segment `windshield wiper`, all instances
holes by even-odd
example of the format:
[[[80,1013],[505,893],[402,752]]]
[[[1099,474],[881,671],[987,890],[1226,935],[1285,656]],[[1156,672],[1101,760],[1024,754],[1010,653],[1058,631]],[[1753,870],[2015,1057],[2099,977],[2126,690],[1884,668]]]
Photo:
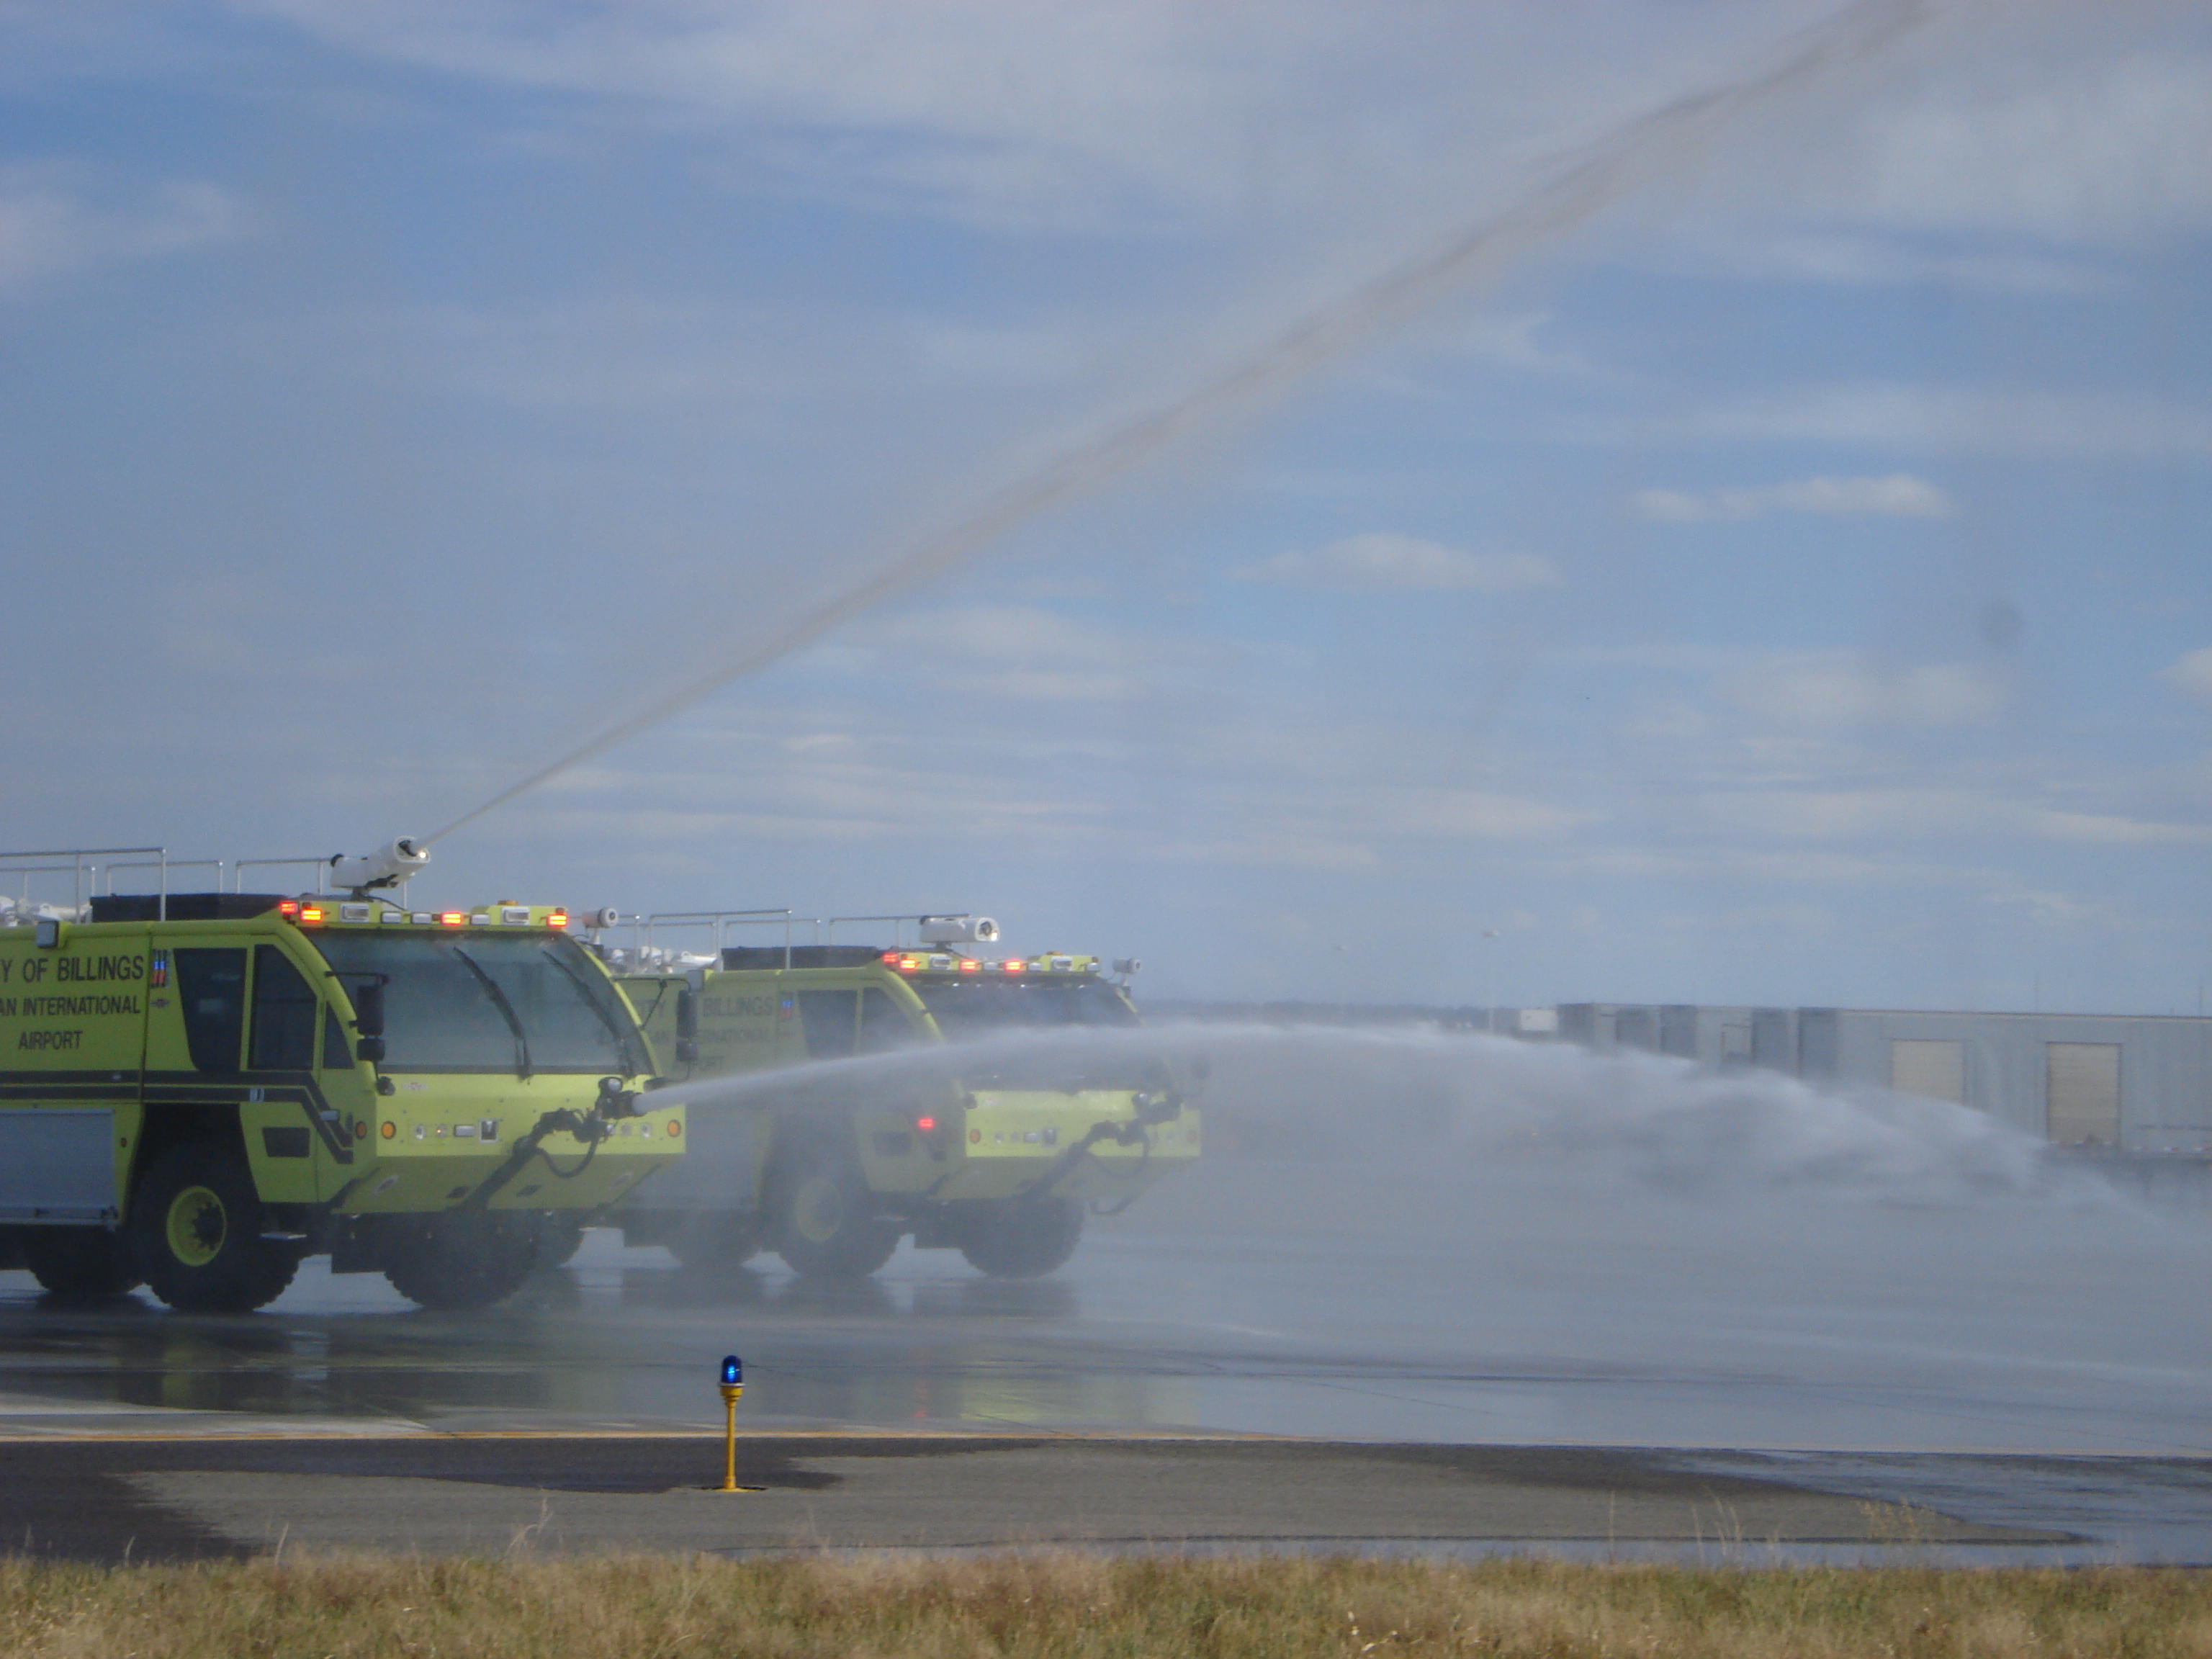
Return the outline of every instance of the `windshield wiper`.
[[[453,955],[460,959],[478,980],[510,1029],[515,1043],[518,1079],[526,1080],[534,1073],[525,1029],[509,1000],[493,977],[462,947],[457,945],[452,947]]]
[[[619,1028],[607,1010],[592,995],[590,983],[567,963],[550,945],[540,944],[539,952],[569,980],[587,1006],[593,1010],[613,1039],[625,1072],[634,1076],[647,1069],[634,1053],[629,1036]],[[666,986],[663,983],[654,1000],[656,1012],[661,996],[665,994]]]

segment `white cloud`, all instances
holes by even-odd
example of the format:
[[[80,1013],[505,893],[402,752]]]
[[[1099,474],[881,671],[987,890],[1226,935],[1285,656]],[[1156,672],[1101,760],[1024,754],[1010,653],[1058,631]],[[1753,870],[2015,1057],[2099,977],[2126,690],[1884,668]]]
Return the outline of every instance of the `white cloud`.
[[[1552,585],[1560,580],[1555,567],[1541,556],[1526,553],[1471,553],[1417,538],[1389,532],[1368,532],[1307,550],[1284,551],[1235,572],[1239,580],[1340,591],[1420,591],[1510,592]]]
[[[1867,726],[1948,727],[1987,724],[1999,716],[2009,701],[2009,685],[2001,674],[1977,664],[1956,663],[1907,666],[1887,664],[1855,653],[1836,651],[1796,653],[1760,664],[1724,678],[1718,689],[1723,699],[1755,720],[1769,725],[1811,729]]]
[[[2159,672],[2159,678],[2172,690],[2193,696],[2212,698],[2212,647],[2207,647],[2188,653]]]
[[[1631,496],[1630,507],[1637,516],[1655,521],[1680,523],[1748,520],[1774,511],[1835,516],[1949,517],[1957,508],[1939,487],[1902,471],[1882,477],[1819,477],[1764,486],[1728,488],[1701,493],[1656,489],[1640,491]]]
[[[247,216],[240,199],[210,183],[168,180],[132,198],[118,199],[115,190],[95,191],[96,179],[88,168],[43,162],[0,167],[0,290],[26,287],[45,278],[88,268],[172,254],[234,239],[245,234]]]
[[[1915,103],[1875,110],[1864,118],[1845,163],[1856,176],[1838,206],[1857,216],[1907,227],[2025,233],[2056,240],[2130,239],[2152,232],[2212,224],[2212,63],[2199,53],[2178,51],[2160,56],[2101,57],[2045,71],[2038,83],[1967,89],[1954,83]]]
[[[1687,236],[1678,247],[1663,249],[1648,262],[1655,269],[1738,278],[1790,280],[1850,287],[1932,285],[2029,296],[2071,295],[2108,289],[2116,281],[2112,270],[2082,260],[2013,250],[1967,252],[1920,246],[1913,236],[1854,230],[1785,229],[1765,234],[1730,232]]]
[[[2135,393],[2057,394],[2001,386],[1959,387],[1860,382],[1746,398],[1690,412],[1672,428],[1675,435],[1693,441],[1827,442],[1911,451],[1987,454],[2161,457],[2212,455],[2212,411]],[[1589,428],[1578,435],[1601,441],[1619,441],[1621,428]],[[1634,428],[1649,438],[1648,423]]]
[[[2115,815],[2045,811],[2032,815],[2037,832],[2049,840],[2130,846],[2197,844],[2212,842],[2212,830],[2201,826],[2150,822]]]

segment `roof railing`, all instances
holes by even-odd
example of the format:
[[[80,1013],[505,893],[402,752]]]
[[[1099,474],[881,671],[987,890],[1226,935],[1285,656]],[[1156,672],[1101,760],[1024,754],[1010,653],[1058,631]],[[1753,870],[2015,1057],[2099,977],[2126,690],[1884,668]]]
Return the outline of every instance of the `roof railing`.
[[[31,866],[17,871],[0,870],[0,873],[21,873],[25,877],[23,903],[29,903],[29,877],[33,874],[57,874],[65,872],[72,874],[71,908],[81,910],[88,896],[88,887],[96,885],[100,867],[98,860],[153,856],[150,865],[133,865],[126,867],[151,867],[158,870],[157,909],[160,918],[166,921],[168,861],[164,846],[136,846],[131,847],[44,849],[0,853],[0,867],[23,860],[42,859],[70,859],[70,864]]]

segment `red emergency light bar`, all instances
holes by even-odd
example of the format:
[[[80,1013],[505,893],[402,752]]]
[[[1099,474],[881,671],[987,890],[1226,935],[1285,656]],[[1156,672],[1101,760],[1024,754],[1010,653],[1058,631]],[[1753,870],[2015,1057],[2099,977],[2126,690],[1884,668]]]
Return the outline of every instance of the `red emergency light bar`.
[[[447,927],[460,927],[465,925],[467,919],[466,912],[449,911],[437,914],[437,921],[440,925]]]
[[[565,911],[557,909],[549,914],[546,921],[549,927],[556,929],[564,929],[568,926],[569,917]]]

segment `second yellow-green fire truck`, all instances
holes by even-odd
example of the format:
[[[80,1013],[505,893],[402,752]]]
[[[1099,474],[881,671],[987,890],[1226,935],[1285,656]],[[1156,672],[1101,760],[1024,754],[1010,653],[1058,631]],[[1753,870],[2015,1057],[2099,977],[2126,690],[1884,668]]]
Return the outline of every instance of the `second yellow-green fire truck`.
[[[811,944],[730,947],[689,974],[638,973],[624,980],[674,1078],[743,1081],[727,1102],[702,1098],[690,1109],[691,1153],[614,1212],[628,1243],[665,1244],[689,1263],[734,1265],[764,1247],[803,1276],[854,1279],[874,1273],[909,1233],[918,1248],[957,1248],[984,1273],[1019,1278],[1052,1273],[1073,1255],[1090,1208],[1118,1209],[1201,1151],[1194,1084],[1139,1042],[1115,1040],[1140,1023],[1128,996],[1099,958],[1083,955],[985,956],[957,947],[995,941],[996,925],[977,919],[921,917],[918,947]]]

